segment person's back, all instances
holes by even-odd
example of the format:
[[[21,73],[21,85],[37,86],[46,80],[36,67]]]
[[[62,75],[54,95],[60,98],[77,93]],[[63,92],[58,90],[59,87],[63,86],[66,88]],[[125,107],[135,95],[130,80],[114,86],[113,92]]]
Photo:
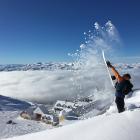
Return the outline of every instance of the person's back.
[[[129,80],[124,80],[126,79],[122,80],[124,81],[118,82],[115,84],[116,92],[116,96],[121,97],[125,97],[125,95],[126,95],[133,90],[132,89],[133,86]]]

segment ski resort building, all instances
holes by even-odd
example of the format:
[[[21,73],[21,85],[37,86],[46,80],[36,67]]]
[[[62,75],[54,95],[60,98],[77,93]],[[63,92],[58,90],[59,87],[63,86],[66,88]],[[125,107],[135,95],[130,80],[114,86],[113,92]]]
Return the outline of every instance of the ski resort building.
[[[44,116],[49,115],[50,115],[50,114],[47,108],[43,106],[38,106],[33,112],[35,116],[36,120],[41,120]]]
[[[59,117],[58,119],[57,115],[54,114],[49,112],[48,108],[42,105],[43,106],[32,107],[34,108],[29,108],[21,113],[20,116],[25,119],[40,121],[41,121],[47,124],[58,125],[59,123]]]
[[[22,118],[31,120],[35,119],[33,111],[36,109],[34,108],[29,108],[25,110],[20,113],[20,115]]]
[[[81,100],[73,102],[67,101],[62,101],[58,100],[54,106],[53,110],[60,116],[62,117],[60,118],[64,118],[68,120],[75,120],[79,118],[79,117],[85,113],[89,112],[90,111],[94,108],[94,102],[92,100],[84,101],[86,100],[80,101]]]

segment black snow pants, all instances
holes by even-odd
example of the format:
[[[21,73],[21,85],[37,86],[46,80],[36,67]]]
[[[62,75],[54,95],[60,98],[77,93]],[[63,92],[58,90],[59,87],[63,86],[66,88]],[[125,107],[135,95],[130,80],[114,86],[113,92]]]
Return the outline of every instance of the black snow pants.
[[[117,96],[115,101],[117,106],[117,108],[119,113],[126,111],[125,110],[124,105],[125,107],[124,98],[118,97]]]

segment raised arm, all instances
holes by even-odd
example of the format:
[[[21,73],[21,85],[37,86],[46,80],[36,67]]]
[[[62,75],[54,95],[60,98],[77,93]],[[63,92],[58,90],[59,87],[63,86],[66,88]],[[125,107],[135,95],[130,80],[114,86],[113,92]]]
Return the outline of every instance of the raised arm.
[[[118,82],[121,82],[123,79],[118,72],[111,64],[108,60],[107,62],[106,62],[108,67],[111,68],[112,71]]]
[[[115,68],[112,66],[111,69],[118,82],[121,82],[123,79]]]

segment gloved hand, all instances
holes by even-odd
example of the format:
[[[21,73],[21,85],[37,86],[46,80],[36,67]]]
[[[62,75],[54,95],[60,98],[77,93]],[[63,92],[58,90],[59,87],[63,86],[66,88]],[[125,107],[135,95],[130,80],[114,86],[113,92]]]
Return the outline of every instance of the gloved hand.
[[[106,61],[107,66],[110,68],[112,67],[111,63],[109,62],[111,61]]]
[[[116,77],[115,76],[111,76],[112,80],[116,80]]]

